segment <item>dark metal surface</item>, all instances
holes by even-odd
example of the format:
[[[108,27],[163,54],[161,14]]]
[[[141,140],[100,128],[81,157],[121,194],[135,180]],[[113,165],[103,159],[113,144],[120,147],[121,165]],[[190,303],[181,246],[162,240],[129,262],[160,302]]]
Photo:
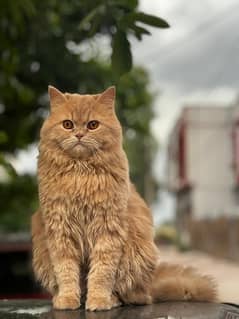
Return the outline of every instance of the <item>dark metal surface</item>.
[[[16,301],[2,300],[0,303],[0,319],[33,319],[37,318],[42,319],[193,319],[239,319],[239,308],[232,305],[219,304],[201,303],[179,302],[168,302],[145,306],[126,306],[103,312],[89,312],[82,309],[75,311],[56,311],[51,308],[51,304],[47,301],[28,300]]]

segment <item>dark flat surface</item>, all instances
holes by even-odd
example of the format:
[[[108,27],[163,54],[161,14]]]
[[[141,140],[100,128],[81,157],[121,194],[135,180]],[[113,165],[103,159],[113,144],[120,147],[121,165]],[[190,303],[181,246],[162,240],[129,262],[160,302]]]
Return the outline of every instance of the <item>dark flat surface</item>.
[[[48,301],[27,300],[19,301],[2,301],[0,303],[0,319],[33,319],[37,318],[44,319],[185,319],[189,319],[193,318],[198,319],[239,319],[239,308],[232,305],[219,304],[201,303],[179,302],[168,302],[145,306],[126,306],[103,312],[89,312],[82,309],[75,311],[56,311],[52,310],[51,305]]]

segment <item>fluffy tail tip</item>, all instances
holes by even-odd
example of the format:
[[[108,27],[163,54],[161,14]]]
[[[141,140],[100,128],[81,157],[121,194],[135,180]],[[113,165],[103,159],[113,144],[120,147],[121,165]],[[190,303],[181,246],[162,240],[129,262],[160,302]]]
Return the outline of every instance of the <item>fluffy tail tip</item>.
[[[211,302],[215,302],[218,300],[217,293],[217,286],[214,279],[210,276],[200,275],[197,270],[192,267],[185,267],[178,265],[170,265],[166,263],[161,263],[158,267],[155,272],[152,293],[154,301],[190,301]]]

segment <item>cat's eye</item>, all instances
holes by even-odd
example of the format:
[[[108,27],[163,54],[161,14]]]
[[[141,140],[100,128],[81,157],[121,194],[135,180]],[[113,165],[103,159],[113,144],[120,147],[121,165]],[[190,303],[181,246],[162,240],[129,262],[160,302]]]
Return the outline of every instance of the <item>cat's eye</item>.
[[[99,122],[95,120],[91,120],[93,121],[88,122],[87,127],[89,130],[96,130],[94,129],[98,128],[99,124]]]
[[[64,120],[62,124],[65,129],[72,129],[74,126],[73,122],[70,120]]]

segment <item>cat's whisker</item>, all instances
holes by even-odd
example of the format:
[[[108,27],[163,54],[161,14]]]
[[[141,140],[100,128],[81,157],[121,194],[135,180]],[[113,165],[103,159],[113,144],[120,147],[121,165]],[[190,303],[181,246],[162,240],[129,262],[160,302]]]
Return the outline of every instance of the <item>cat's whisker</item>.
[[[69,139],[65,139],[61,141],[61,144],[64,149],[67,150],[67,149],[75,147],[78,143],[78,141],[77,140],[72,138],[67,138]]]

